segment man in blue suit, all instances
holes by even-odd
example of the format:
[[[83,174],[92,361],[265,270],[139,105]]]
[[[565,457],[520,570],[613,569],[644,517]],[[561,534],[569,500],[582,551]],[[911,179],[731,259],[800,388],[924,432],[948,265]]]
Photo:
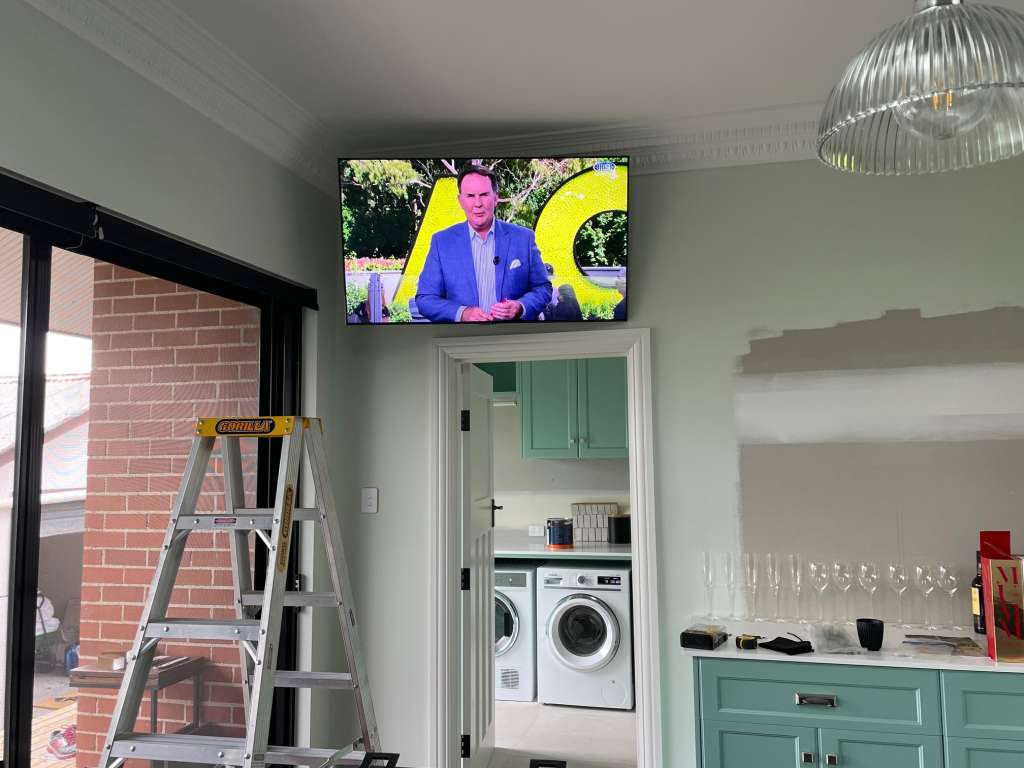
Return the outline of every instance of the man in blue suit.
[[[552,288],[531,229],[495,219],[494,211],[498,200],[498,183],[493,171],[481,165],[469,165],[458,174],[459,201],[468,220],[435,233],[418,281],[416,301],[419,312],[431,322],[481,322],[536,319],[550,301]]]

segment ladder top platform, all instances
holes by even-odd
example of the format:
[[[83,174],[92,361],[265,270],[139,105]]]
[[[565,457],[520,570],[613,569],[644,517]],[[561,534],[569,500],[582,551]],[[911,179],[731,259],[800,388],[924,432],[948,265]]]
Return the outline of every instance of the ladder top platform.
[[[268,438],[283,437],[292,434],[298,421],[307,429],[314,423],[322,430],[322,425],[318,417],[272,416],[261,416],[259,417],[216,417],[202,418],[197,421],[195,435],[202,437],[245,437]]]

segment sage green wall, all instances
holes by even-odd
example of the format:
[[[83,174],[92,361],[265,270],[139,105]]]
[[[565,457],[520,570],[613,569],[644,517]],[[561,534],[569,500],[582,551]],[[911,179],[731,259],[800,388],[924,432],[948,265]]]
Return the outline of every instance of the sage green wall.
[[[3,0],[0,25],[0,166],[259,267],[318,288],[321,314],[307,313],[306,407],[319,410],[330,426],[340,421],[338,402],[331,396],[328,377],[335,372],[320,362],[327,376],[317,376],[317,360],[330,361],[337,339],[337,215],[334,197],[322,192],[20,0]],[[310,706],[313,743],[342,743],[356,733],[339,732],[339,724],[356,722],[336,706]],[[320,668],[332,668],[338,659],[336,622],[321,629],[315,651]],[[328,451],[338,454],[341,431],[328,427]]]
[[[808,162],[636,177],[631,190],[630,324],[652,328],[656,480],[665,765],[681,768],[694,765],[693,697],[690,664],[678,650],[678,633],[701,604],[702,591],[694,555],[702,549],[739,547],[738,448],[734,433],[733,378],[751,336],[875,317],[892,308],[920,308],[929,316],[1024,303],[1024,262],[1019,244],[1019,188],[1024,181],[1024,163],[1017,161],[959,174],[909,179],[872,179],[844,176]],[[350,521],[360,546],[355,555],[357,599],[363,610],[372,681],[382,723],[410,764],[425,763],[428,696],[426,634],[419,648],[400,627],[433,625],[428,613],[427,424],[431,337],[495,332],[494,328],[344,328],[336,375],[349,374],[345,394],[360,406],[347,412],[360,449],[349,454],[350,485],[381,486],[381,513]]]

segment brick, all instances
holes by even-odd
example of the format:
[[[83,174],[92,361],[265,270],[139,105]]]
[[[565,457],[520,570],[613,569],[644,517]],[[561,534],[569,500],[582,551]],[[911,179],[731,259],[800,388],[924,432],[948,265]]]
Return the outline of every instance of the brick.
[[[112,493],[123,493],[144,492],[149,490],[149,479],[145,476],[126,476],[122,477],[111,477],[106,480],[107,492]]]
[[[134,366],[152,366],[174,364],[174,349],[148,349],[146,350],[136,350],[131,352],[131,359],[130,364]],[[162,341],[157,341],[157,346],[164,346]]]
[[[177,316],[177,324],[179,328],[195,328],[218,327],[222,324],[220,320],[221,311],[215,310],[198,310],[200,311],[180,312]]]
[[[173,427],[175,422],[168,420],[145,420],[131,423],[130,428],[131,437],[136,438],[164,438],[173,436]]]
[[[121,495],[94,494],[86,497],[85,508],[87,512],[113,512],[124,511],[126,507],[125,497]]]
[[[138,633],[138,627],[134,624],[122,623],[104,622],[101,626],[100,635],[101,639],[108,640],[132,641]]]
[[[207,383],[184,383],[173,385],[174,391],[173,399],[188,401],[211,401],[216,399],[216,385]]]
[[[105,385],[110,383],[110,370],[102,369],[96,369],[94,366],[90,375],[90,383],[97,385]]]
[[[126,315],[97,316],[93,320],[93,325],[92,329],[94,333],[132,330],[133,326],[133,317]]]
[[[197,365],[195,368],[195,380],[203,382],[224,381],[237,381],[239,377],[239,368],[237,364],[221,364],[217,365]]]
[[[196,330],[175,330],[173,331],[154,331],[154,342],[153,346],[160,347],[170,347],[195,346],[196,342]]]
[[[136,509],[131,508],[138,506],[138,499],[146,497],[138,496],[131,496],[126,499],[129,509],[126,513],[108,513],[105,517],[103,524],[105,530],[122,530],[126,531],[150,529],[147,518]]]
[[[128,268],[120,266],[114,266],[113,278],[117,280],[126,280],[134,282],[135,279],[146,278],[149,276]]]
[[[149,551],[158,551],[162,546],[165,535],[164,529],[159,531],[133,531],[128,534],[127,541],[129,546],[135,547]]]
[[[154,301],[153,297],[134,297],[130,298],[113,298],[113,314],[129,314],[150,313],[154,311]]]
[[[219,347],[208,347],[180,348],[174,350],[175,356],[175,363],[180,364],[215,363],[219,362],[220,356],[220,352]]]
[[[254,328],[242,328],[242,343],[247,344],[258,344],[260,341],[261,335],[259,326]]]
[[[155,309],[158,311],[169,311],[192,310],[197,308],[198,303],[196,294],[177,294],[166,296],[157,296],[155,300]]]
[[[87,603],[83,603],[81,607],[81,618],[83,621],[87,620],[122,621],[122,606],[115,604]]]
[[[211,329],[202,329],[198,330],[197,343],[202,346],[209,345],[224,345],[237,344],[241,343],[241,329],[233,328],[213,328]]]
[[[104,458],[100,459],[90,459],[88,463],[88,471],[91,476],[122,474],[128,472],[128,464],[126,460],[121,458]]]
[[[181,478],[176,475],[169,475],[150,475],[148,479],[149,481],[149,491],[156,492],[172,493],[177,491],[180,485]]]
[[[173,328],[176,326],[174,313],[152,313],[136,314],[132,317],[133,321],[133,327],[137,330],[160,330]]]
[[[124,386],[126,385],[150,383],[152,379],[152,368],[117,368],[107,371],[109,377],[108,380],[109,384]],[[96,376],[96,371],[94,371],[92,376]]]
[[[238,346],[236,347],[226,347],[221,349],[221,360],[224,362],[232,362],[236,361],[243,362],[249,362],[258,361],[259,354],[259,350],[258,346]]]
[[[258,395],[258,384],[255,382],[223,382],[218,384],[218,396],[220,399],[233,400],[254,400]]]
[[[205,588],[193,588],[189,590],[189,597],[191,602],[198,605],[231,605],[233,602],[233,591],[229,589]]]
[[[130,398],[132,402],[158,402],[171,400],[173,396],[173,390],[171,384],[156,384],[152,385],[141,385],[131,387]],[[158,371],[167,369],[155,368],[154,375]]]
[[[129,567],[124,569],[124,584],[129,585],[137,584],[140,585],[146,585],[150,584],[153,578],[153,571],[148,568],[133,568]]]
[[[82,562],[86,565],[104,565],[105,555],[104,550],[94,549],[87,549],[82,551]]]
[[[179,365],[156,368],[152,370],[153,381],[162,383],[171,382],[189,382],[195,380],[195,370],[194,366]]]
[[[127,332],[125,333],[111,334],[110,349],[131,349],[161,346],[159,343],[155,344],[153,338],[154,334],[146,332]]]
[[[149,455],[149,441],[145,440],[132,440],[112,440],[107,443],[107,451],[110,456],[141,457],[145,457]]]
[[[93,297],[98,299],[102,298],[132,296],[134,293],[134,288],[131,282],[121,282],[114,281],[110,282],[95,283],[93,287]],[[94,316],[103,313],[94,311]]]
[[[126,422],[89,422],[88,436],[90,440],[99,439],[112,439],[128,437],[129,431],[129,424]]]
[[[108,298],[103,299],[94,299],[93,304],[93,316],[96,317],[110,314],[112,310],[112,299]]]
[[[132,497],[129,502],[130,508],[134,511],[158,511],[167,513],[171,509],[173,502],[173,498],[171,495],[157,494],[141,494]]]
[[[250,307],[235,309],[221,311],[221,317],[220,324],[223,326],[256,326],[259,321],[259,310]]]
[[[166,474],[171,472],[171,463],[169,459],[163,458],[135,458],[128,461],[128,471],[133,474]]]
[[[182,568],[178,574],[176,582],[177,584],[193,586],[212,586],[212,573],[210,569],[190,568]]]
[[[104,602],[125,603],[140,603],[144,600],[145,591],[143,587],[118,585],[111,585],[107,586],[103,586],[102,598]]]
[[[93,278],[94,282],[98,282],[112,279],[113,275],[113,265],[100,262],[94,262]]]
[[[147,566],[147,552],[136,549],[110,549],[106,551],[106,563],[112,565],[137,566]]]
[[[233,300],[212,294],[206,293],[198,293],[198,307],[201,309],[224,309],[222,308],[232,309],[240,307],[239,303]]]
[[[107,420],[109,411],[107,404],[90,404],[88,412],[90,420]]]
[[[151,417],[152,409],[152,405],[135,403],[129,404],[125,403],[123,404],[114,404],[109,406],[107,416],[111,420],[132,422],[143,419],[147,419]]]
[[[92,386],[90,389],[90,398],[91,402],[108,404],[111,403],[119,403],[128,401],[129,392],[126,388],[119,386]]]
[[[126,540],[124,532],[115,532],[103,530],[87,525],[83,536],[85,549],[96,548],[101,551],[108,551],[123,548]]]
[[[111,339],[110,334],[96,334],[92,340],[92,348],[94,352],[98,350],[102,351],[111,350]]]
[[[135,281],[135,295],[154,294],[175,294],[177,284],[172,282],[156,278],[141,278]]]
[[[123,584],[124,569],[116,567],[104,566],[83,566],[82,573],[82,581],[86,583],[99,584]]]
[[[183,456],[188,454],[191,446],[191,442],[179,439],[155,439],[150,442],[152,456],[170,456],[179,455]]]

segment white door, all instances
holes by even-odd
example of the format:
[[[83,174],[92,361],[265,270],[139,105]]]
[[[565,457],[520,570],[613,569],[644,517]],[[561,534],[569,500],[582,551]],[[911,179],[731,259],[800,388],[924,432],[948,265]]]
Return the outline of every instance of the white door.
[[[462,366],[462,409],[469,412],[469,430],[462,433],[462,568],[469,570],[470,590],[462,592],[462,653],[461,664],[462,726],[461,737],[468,735],[469,758],[462,761],[465,768],[485,768],[490,760],[494,744],[494,582],[492,512],[493,490],[491,401],[493,393],[492,377],[469,363]]]

